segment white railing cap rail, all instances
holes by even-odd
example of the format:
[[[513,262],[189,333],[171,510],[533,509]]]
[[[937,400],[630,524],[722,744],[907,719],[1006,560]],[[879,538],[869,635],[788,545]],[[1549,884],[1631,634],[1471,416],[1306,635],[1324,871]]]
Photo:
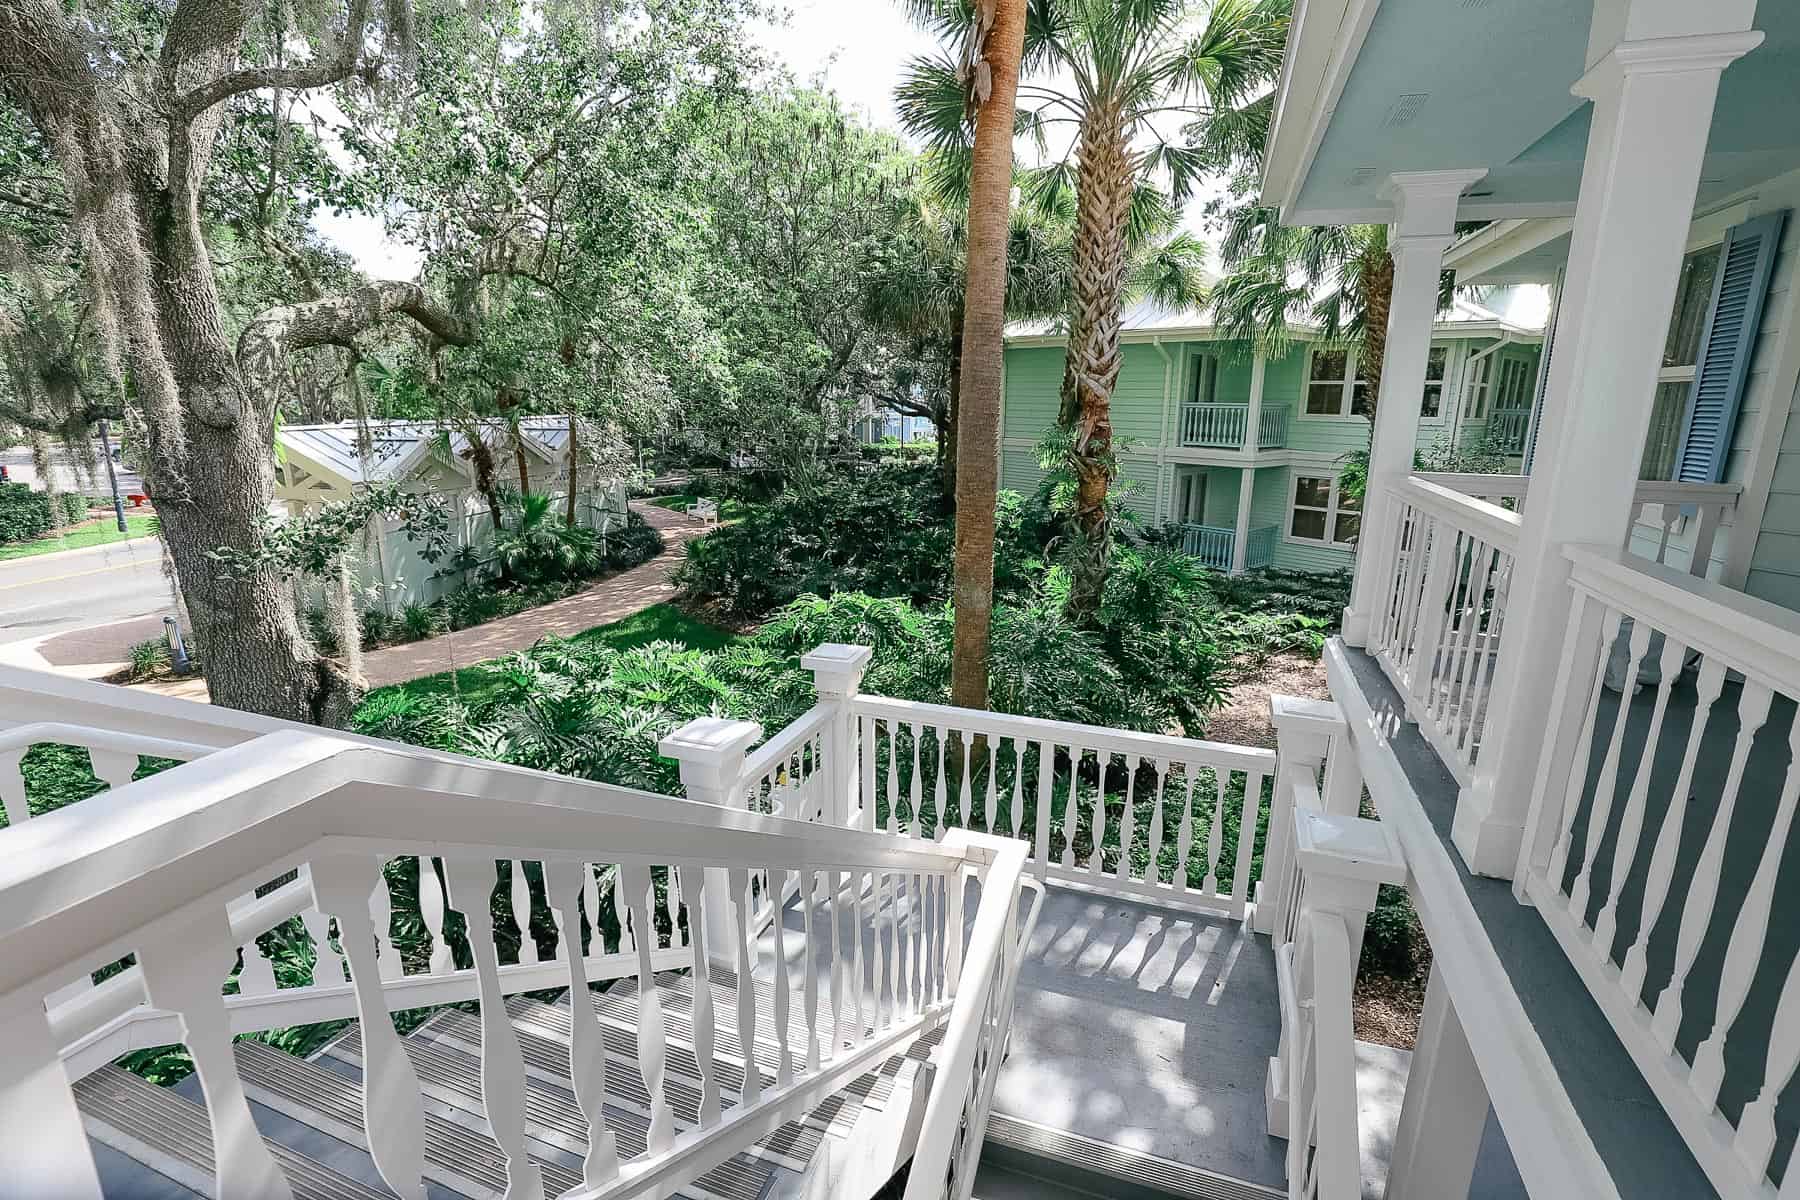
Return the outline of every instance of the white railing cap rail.
[[[1800,697],[1800,614],[1706,579],[1695,577],[1616,548],[1571,544],[1562,549],[1572,563],[1571,586],[1710,657],[1787,695]]]
[[[830,702],[820,702],[794,721],[785,726],[747,757],[738,778],[747,783],[759,779],[784,763],[798,747],[824,729],[829,722],[833,709]]]
[[[1413,472],[1415,478],[1469,495],[1519,497],[1527,494],[1530,476],[1502,473],[1443,472]]]
[[[936,843],[827,826],[796,827],[778,818],[515,768],[434,759],[393,748],[364,747],[322,734],[283,731],[49,814],[0,835],[0,991],[67,975],[70,964],[99,966],[133,950],[132,937],[147,924],[208,904],[217,910],[268,879],[272,869],[333,852],[384,858],[400,852],[457,857],[693,864],[697,866],[842,867],[938,874],[967,860]]]
[[[961,980],[947,1022],[946,1035],[938,1054],[938,1069],[923,1117],[906,1196],[938,1196],[955,1147],[957,1128],[974,1069],[980,1030],[997,964],[1003,952],[1014,903],[1024,881],[1028,845],[1022,841],[972,833],[959,828],[946,831],[941,842],[947,847],[984,851],[990,863],[959,974]]]
[[[1020,737],[1049,744],[1078,745],[1093,751],[1102,750],[1174,762],[1197,762],[1255,772],[1272,772],[1277,758],[1272,750],[1166,735],[1141,733],[1060,721],[901,700],[865,694],[857,696],[852,703],[854,713],[952,729]]]
[[[1652,480],[1638,482],[1633,498],[1639,503],[1707,504],[1720,506],[1724,510],[1725,519],[1729,521],[1743,488],[1742,484],[1729,482],[1704,484],[1675,481],[1661,481]]]
[[[1516,553],[1522,524],[1522,515],[1416,475],[1409,475],[1393,488],[1397,496],[1448,521],[1458,529],[1480,538],[1488,544],[1508,553]]]
[[[0,729],[0,753],[31,748],[39,744],[57,744],[163,758],[188,760],[205,756],[217,750],[217,746],[53,721],[37,722]]]

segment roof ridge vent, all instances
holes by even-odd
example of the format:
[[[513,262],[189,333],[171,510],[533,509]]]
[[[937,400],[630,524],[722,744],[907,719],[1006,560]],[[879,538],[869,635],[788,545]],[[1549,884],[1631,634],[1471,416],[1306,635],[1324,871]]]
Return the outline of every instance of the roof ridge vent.
[[[1409,93],[1400,95],[1390,109],[1384,121],[1385,126],[1391,128],[1405,127],[1412,123],[1429,98],[1429,93]]]

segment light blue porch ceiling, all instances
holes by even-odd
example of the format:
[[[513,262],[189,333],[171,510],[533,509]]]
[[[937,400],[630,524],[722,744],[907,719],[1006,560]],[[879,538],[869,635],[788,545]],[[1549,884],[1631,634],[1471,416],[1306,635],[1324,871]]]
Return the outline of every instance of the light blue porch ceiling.
[[[1569,91],[1583,72],[1592,0],[1381,0],[1287,218],[1301,222],[1384,219],[1389,210],[1379,191],[1393,172],[1480,167],[1490,171],[1464,201],[1465,212],[1482,217],[1547,215],[1573,211],[1588,132],[1590,108]],[[1800,165],[1800,5],[1790,0],[1761,0],[1755,25],[1767,35],[1764,44],[1728,69],[1723,78],[1698,200],[1703,205]]]

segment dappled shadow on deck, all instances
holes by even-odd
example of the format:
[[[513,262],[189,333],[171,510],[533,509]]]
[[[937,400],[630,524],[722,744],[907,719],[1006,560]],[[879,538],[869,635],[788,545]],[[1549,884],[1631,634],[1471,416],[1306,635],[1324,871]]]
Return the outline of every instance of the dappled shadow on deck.
[[[1270,944],[1227,917],[1192,915],[1052,887],[1047,895],[1022,968],[1009,1055],[999,1075],[995,1112],[1285,1191],[1284,1142],[1267,1136],[1264,1090],[1268,1060],[1278,1049],[1280,1029],[1274,960]]]

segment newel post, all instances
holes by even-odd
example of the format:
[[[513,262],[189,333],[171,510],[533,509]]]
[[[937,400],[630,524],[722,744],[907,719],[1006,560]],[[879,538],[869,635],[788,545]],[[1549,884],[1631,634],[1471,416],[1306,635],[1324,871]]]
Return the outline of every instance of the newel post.
[[[1278,970],[1282,975],[1282,1030],[1278,1054],[1270,1059],[1265,1094],[1269,1130],[1272,1136],[1288,1137],[1290,1055],[1306,1042],[1296,1025],[1312,1021],[1309,998],[1292,993],[1306,965],[1295,960],[1302,947],[1300,933],[1311,913],[1328,913],[1341,919],[1348,934],[1351,963],[1359,962],[1367,919],[1373,911],[1381,884],[1403,884],[1409,876],[1403,853],[1394,834],[1378,821],[1323,811],[1311,804],[1315,794],[1310,780],[1302,780],[1297,791],[1302,800],[1293,807],[1288,822],[1296,895],[1289,900],[1293,918],[1276,931]]]
[[[1270,718],[1277,735],[1277,767],[1263,871],[1257,887],[1254,931],[1277,937],[1282,914],[1288,912],[1296,872],[1292,854],[1292,816],[1296,785],[1305,784],[1324,811],[1356,817],[1360,809],[1362,782],[1346,723],[1333,702],[1277,695],[1270,698]]]
[[[660,740],[659,753],[679,761],[681,779],[688,799],[725,808],[742,807],[741,798],[736,792],[748,748],[764,735],[761,724],[718,717],[697,718]],[[706,945],[713,956],[728,956],[737,943],[728,872],[722,868],[707,868],[703,913]]]
[[[860,690],[862,679],[873,653],[870,647],[851,644],[824,643],[802,657],[800,666],[812,672],[819,701],[833,707],[826,737],[825,763],[829,801],[827,820],[840,829],[856,819],[860,828],[862,800],[859,793],[858,742],[856,723],[850,704]]]

